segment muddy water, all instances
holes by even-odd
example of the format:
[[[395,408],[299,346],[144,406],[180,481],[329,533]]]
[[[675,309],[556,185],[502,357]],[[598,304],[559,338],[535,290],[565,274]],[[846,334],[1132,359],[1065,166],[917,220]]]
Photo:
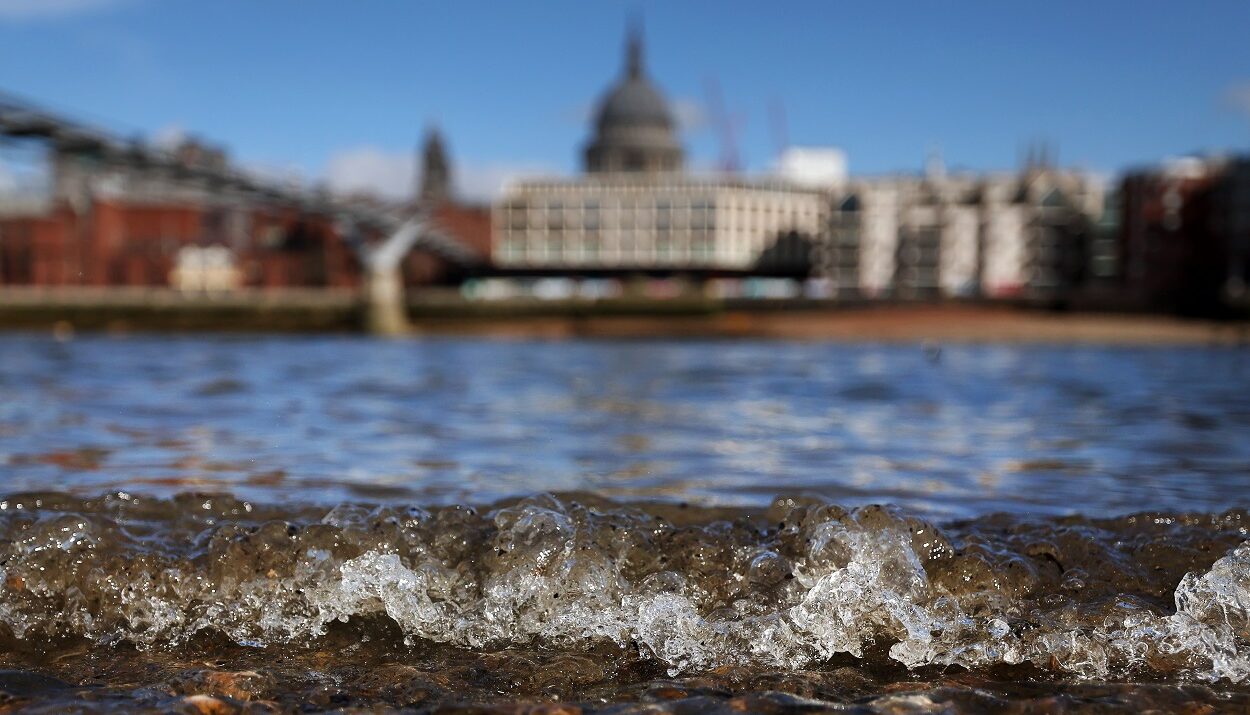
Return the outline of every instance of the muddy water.
[[[342,339],[86,339],[64,344],[22,336],[0,338],[0,542],[0,708],[210,712],[374,708],[606,711],[1103,712],[1250,710],[1250,379],[1243,351],[1164,350],[944,348],[733,343],[380,343]]]

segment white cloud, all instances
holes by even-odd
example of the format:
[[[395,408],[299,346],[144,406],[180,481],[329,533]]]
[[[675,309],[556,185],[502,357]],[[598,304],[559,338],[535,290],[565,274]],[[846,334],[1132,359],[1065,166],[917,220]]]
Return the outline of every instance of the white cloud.
[[[0,20],[17,21],[66,18],[114,8],[127,3],[132,0],[0,0]]]
[[[151,141],[152,145],[158,148],[166,150],[171,150],[176,148],[180,145],[188,138],[188,134],[184,127],[179,123],[171,123],[157,130],[151,137]]]
[[[481,165],[467,165],[453,169],[456,188],[462,198],[469,201],[489,202],[499,197],[509,184],[523,178],[532,177],[552,176],[558,173],[549,167],[541,166],[537,164],[508,164],[492,163]]]
[[[798,185],[810,188],[822,188],[842,185],[847,179],[847,158],[845,152],[835,147],[789,147],[784,151],[775,164],[774,171],[784,179]]]
[[[378,148],[365,146],[339,152],[331,157],[324,172],[327,184],[331,190],[340,193],[372,193],[387,198],[395,199],[410,196],[413,190],[414,157],[406,153],[391,153]]]
[[[1250,81],[1247,81],[1235,84],[1226,89],[1223,97],[1223,101],[1225,105],[1242,114],[1247,118],[1250,118]]]
[[[390,199],[404,199],[412,196],[415,191],[417,166],[415,154],[408,152],[393,152],[370,146],[362,146],[338,152],[329,159],[324,174],[324,179],[331,190],[340,193],[369,193]],[[498,197],[508,182],[528,176],[553,174],[552,169],[535,164],[515,164],[493,163],[477,165],[458,162],[452,157],[452,176],[458,196],[467,201],[488,202]]]

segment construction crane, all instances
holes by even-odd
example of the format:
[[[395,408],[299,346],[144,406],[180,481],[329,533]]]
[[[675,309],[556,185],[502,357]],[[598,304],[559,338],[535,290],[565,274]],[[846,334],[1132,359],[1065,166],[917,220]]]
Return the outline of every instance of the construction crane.
[[[774,96],[769,108],[770,126],[776,154],[778,161],[789,147],[788,128],[783,102],[779,96]]]
[[[720,85],[715,77],[709,76],[705,82],[709,119],[719,132],[721,145],[721,152],[718,170],[726,174],[737,174],[741,167],[737,139],[743,120],[740,115],[731,116],[727,113]]]

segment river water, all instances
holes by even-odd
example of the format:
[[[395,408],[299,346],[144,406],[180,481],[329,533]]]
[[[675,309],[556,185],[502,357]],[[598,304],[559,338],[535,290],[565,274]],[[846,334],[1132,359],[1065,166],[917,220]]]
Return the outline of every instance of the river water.
[[[1250,710],[1250,355],[1241,349],[880,345],[731,341],[384,341],[339,337],[83,337],[64,342],[30,334],[0,337],[0,591],[0,705],[133,711],[378,707],[522,709],[533,706],[648,712],[855,710],[867,712],[1136,710],[1194,705],[1203,711]]]

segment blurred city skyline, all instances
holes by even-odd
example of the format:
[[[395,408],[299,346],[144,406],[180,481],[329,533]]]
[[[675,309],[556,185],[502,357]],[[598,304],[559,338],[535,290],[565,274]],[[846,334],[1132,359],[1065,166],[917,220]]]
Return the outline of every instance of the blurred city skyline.
[[[626,21],[635,12],[644,18],[649,71],[677,112],[693,170],[711,169],[721,157],[723,121],[736,128],[736,146],[745,172],[767,172],[783,145],[841,147],[854,174],[920,171],[928,154],[940,151],[951,170],[1015,169],[1027,145],[1045,142],[1057,151],[1059,163],[1106,174],[1182,153],[1244,149],[1250,125],[1250,52],[1237,34],[1250,23],[1250,6],[1220,2],[1195,8],[1137,3],[997,5],[987,3],[858,5],[794,3],[771,9],[743,3],[558,2],[532,6],[472,3],[453,6],[274,2],[197,4],[141,0],[0,0],[0,87],[83,118],[160,141],[188,133],[225,146],[242,165],[327,180],[333,188],[405,196],[412,191],[415,147],[428,123],[440,125],[457,160],[459,189],[471,198],[491,198],[504,179],[527,175],[576,173],[589,117],[609,78],[619,74]],[[708,105],[723,93],[723,118],[713,117]]]

